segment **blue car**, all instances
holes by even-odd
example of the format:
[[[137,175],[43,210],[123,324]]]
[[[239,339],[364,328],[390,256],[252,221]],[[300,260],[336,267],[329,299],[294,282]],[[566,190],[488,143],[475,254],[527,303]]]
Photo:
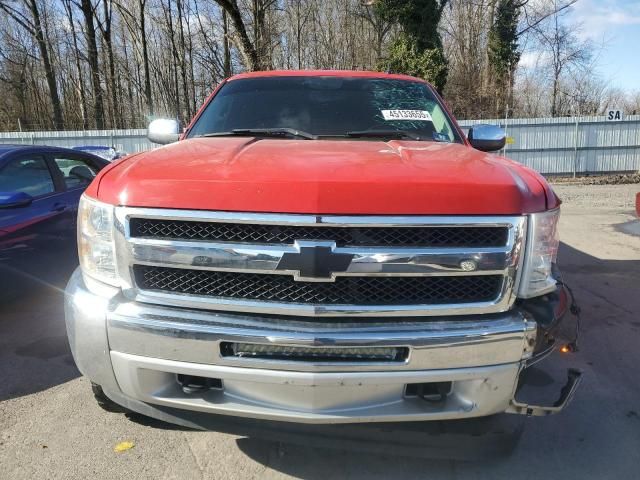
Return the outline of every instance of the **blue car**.
[[[26,279],[46,283],[60,283],[78,264],[76,246],[76,216],[80,197],[99,170],[108,165],[108,161],[95,155],[62,148],[43,146],[0,145],[0,298],[19,293]]]

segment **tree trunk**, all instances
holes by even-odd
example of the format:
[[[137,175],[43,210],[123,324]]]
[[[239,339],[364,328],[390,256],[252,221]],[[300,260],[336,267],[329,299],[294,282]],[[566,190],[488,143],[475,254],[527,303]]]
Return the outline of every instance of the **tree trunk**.
[[[66,0],[64,4],[65,9],[71,30],[72,40],[74,48],[74,61],[78,76],[77,81],[78,81],[77,88],[80,99],[82,129],[86,131],[89,127],[88,123],[87,110],[88,112],[86,95],[84,87],[84,83],[82,77],[82,70],[80,60],[79,49],[77,35],[74,21],[73,12],[70,0]]]
[[[188,121],[192,117],[191,104],[189,96],[189,90],[187,70],[187,57],[183,21],[184,21],[182,0],[176,0],[176,5],[178,13],[178,31],[180,44],[179,46],[180,74],[181,74],[183,101],[185,109],[185,121]]]
[[[559,75],[555,75],[554,77],[552,93],[551,114],[552,117],[557,117],[558,115],[558,108],[557,103],[559,87]]]
[[[146,36],[146,23],[145,12],[146,0],[138,0],[138,3],[140,11],[140,33],[142,46],[143,60],[143,64],[144,86],[146,102],[148,112],[147,113],[152,116],[154,115],[154,110],[151,86],[148,47]]]
[[[297,68],[302,70],[302,31],[303,25],[302,27],[301,10],[301,1],[299,0],[296,4],[296,35],[297,57]]]
[[[112,4],[110,0],[103,0],[104,26],[101,31],[105,44],[108,62],[108,79],[112,117],[112,125],[116,128],[121,128],[121,118],[118,100],[118,90],[116,84],[115,62],[114,58],[112,36]]]
[[[60,130],[64,128],[62,110],[54,68],[50,59],[48,46],[45,38],[38,7],[36,0],[28,0],[28,6],[33,19],[34,29],[33,33],[37,41],[45,71],[45,75],[50,94],[53,112],[53,122],[55,130]]]
[[[248,70],[255,71],[260,69],[260,62],[256,48],[249,37],[236,0],[215,0],[227,13],[239,37],[239,43],[240,49],[245,61]]]
[[[104,129],[104,110],[102,90],[100,82],[100,75],[98,58],[98,54],[92,4],[90,0],[81,0],[80,7],[84,17],[85,23],[85,34],[87,42],[87,56],[90,69],[93,93],[94,107],[95,125],[97,129]]]
[[[222,15],[223,23],[223,45],[224,67],[224,76],[229,78],[232,74],[231,56],[229,36],[228,21],[227,11],[223,8],[223,17]]]
[[[180,97],[180,85],[178,75],[178,70],[180,61],[180,53],[177,48],[175,40],[175,34],[172,17],[171,6],[171,0],[168,0],[166,9],[162,1],[161,4],[165,18],[166,24],[168,28],[168,34],[171,45],[171,76],[171,80],[167,83],[172,84],[173,90],[169,95],[170,99],[172,97],[174,104],[174,115],[180,119],[182,116]]]

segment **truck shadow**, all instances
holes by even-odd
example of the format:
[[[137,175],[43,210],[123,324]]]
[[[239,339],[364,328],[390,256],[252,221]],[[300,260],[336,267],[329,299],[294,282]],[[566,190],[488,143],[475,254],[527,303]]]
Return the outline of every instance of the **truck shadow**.
[[[391,478],[399,473],[398,468],[400,463],[406,471],[402,476],[424,478],[424,465],[428,464],[430,468],[441,463],[445,466],[449,460],[466,461],[476,461],[497,460],[509,457],[517,447],[524,428],[524,417],[498,415],[491,417],[458,421],[415,422],[402,424],[371,424],[332,426],[319,426],[320,434],[311,433],[306,437],[291,441],[277,441],[278,433],[273,440],[254,437],[247,437],[236,440],[238,448],[248,457],[269,467],[297,478],[329,478],[349,476]],[[345,469],[354,471],[345,476]],[[339,435],[342,428],[346,432],[344,436]],[[327,430],[332,431],[332,435],[326,435]]]
[[[292,477],[308,480],[324,480],[332,478],[351,478],[384,479],[397,478],[414,479],[427,478],[431,479],[442,478],[449,478],[452,470],[452,461],[447,459],[419,458],[384,454],[362,453],[363,452],[309,447],[298,445],[288,445],[245,438],[236,441],[238,447],[245,455],[268,468]]]

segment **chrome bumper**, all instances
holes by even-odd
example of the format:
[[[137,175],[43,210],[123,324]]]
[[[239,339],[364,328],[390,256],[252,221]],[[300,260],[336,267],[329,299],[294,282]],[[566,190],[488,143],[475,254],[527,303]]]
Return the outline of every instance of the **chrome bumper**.
[[[489,415],[509,411],[522,365],[532,355],[537,325],[516,311],[471,320],[467,317],[434,322],[396,321],[342,323],[298,321],[148,305],[129,301],[115,288],[93,286],[88,289],[80,272],[76,270],[67,287],[65,308],[67,329],[74,358],[81,372],[103,388],[111,398],[130,407],[140,403],[217,414],[306,423],[343,423],[448,419]],[[264,360],[221,356],[219,343],[225,341],[275,345],[348,347],[395,346],[409,348],[409,354],[405,362],[337,363],[317,363],[291,360]],[[406,383],[452,382],[451,392],[443,401],[434,403],[405,396]],[[224,389],[188,394],[175,382],[177,373],[221,379]]]

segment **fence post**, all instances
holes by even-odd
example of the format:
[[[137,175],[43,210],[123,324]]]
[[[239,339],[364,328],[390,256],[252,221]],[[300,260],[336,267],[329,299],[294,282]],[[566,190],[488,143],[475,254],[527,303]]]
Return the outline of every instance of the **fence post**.
[[[576,178],[578,163],[578,135],[579,123],[578,118],[576,118],[574,136],[574,152],[573,173],[573,178]]]

